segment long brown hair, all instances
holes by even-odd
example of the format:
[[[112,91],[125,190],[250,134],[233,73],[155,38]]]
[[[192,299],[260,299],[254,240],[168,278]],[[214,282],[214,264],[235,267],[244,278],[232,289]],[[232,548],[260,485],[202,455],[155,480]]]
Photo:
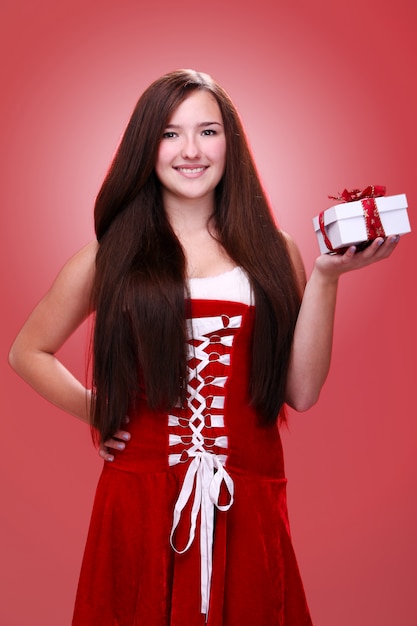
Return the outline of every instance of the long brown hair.
[[[92,426],[102,441],[119,429],[142,380],[150,408],[167,409],[184,396],[186,369],[185,345],[186,341],[185,257],[181,246],[169,223],[162,203],[160,185],[154,170],[159,144],[168,121],[179,104],[196,89],[206,89],[217,101],[223,118],[226,140],[226,165],[223,177],[216,189],[216,203],[213,218],[220,243],[232,259],[248,272],[254,292],[256,307],[251,384],[251,400],[267,421],[275,420],[283,405],[290,350],[300,298],[292,266],[284,239],[277,228],[260,182],[237,111],[226,92],[207,75],[190,70],[178,70],[159,78],[143,93],[134,110],[107,175],[97,197],[95,207],[95,226],[99,247],[96,262],[96,275],[93,295],[96,314],[93,344],[93,380],[94,396]]]

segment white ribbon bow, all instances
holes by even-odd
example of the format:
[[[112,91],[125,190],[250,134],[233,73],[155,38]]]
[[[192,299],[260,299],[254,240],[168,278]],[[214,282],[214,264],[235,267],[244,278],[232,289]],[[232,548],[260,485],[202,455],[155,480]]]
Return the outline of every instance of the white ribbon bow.
[[[194,541],[198,513],[201,511],[200,540],[201,588],[201,613],[207,615],[209,602],[211,583],[214,524],[214,514],[215,506],[218,510],[226,511],[232,506],[234,494],[234,484],[232,479],[217,456],[206,451],[196,452],[187,470],[180,493],[174,508],[173,523],[170,538],[171,547],[179,554],[186,552]],[[189,535],[187,544],[181,551],[175,547],[173,536],[180,521],[182,512],[192,495],[195,484],[194,502],[192,506]],[[230,497],[229,503],[225,505],[219,505],[219,499],[222,482],[224,482]]]

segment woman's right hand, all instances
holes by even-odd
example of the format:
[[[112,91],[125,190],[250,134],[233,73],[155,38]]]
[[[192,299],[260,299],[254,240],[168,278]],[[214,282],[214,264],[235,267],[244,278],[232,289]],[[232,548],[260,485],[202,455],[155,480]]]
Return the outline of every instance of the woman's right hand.
[[[103,458],[106,462],[111,462],[114,460],[114,456],[111,451],[114,450],[120,451],[124,450],[126,446],[126,442],[130,441],[130,433],[123,430],[118,430],[111,438],[100,444],[99,449],[99,456]],[[127,417],[125,421],[126,423],[130,420]]]

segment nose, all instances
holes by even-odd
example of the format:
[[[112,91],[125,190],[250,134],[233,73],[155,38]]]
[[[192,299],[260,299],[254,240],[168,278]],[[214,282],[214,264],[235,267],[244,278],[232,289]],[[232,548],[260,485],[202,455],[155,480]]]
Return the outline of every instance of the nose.
[[[191,160],[192,159],[196,159],[200,154],[200,150],[197,139],[194,135],[190,135],[185,137],[182,145],[181,154],[182,158]]]

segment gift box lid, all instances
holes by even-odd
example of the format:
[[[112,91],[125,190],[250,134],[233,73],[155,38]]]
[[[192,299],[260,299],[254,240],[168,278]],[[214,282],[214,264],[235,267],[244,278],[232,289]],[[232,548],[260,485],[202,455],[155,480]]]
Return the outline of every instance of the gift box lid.
[[[327,226],[338,220],[349,219],[355,217],[359,217],[363,215],[363,208],[361,200],[356,201],[340,203],[329,208],[324,211],[324,225]],[[375,198],[379,213],[383,213],[387,211],[406,209],[408,207],[406,195],[404,193],[392,196],[385,196]],[[314,227],[317,231],[319,227],[319,218],[317,216],[313,218]]]

